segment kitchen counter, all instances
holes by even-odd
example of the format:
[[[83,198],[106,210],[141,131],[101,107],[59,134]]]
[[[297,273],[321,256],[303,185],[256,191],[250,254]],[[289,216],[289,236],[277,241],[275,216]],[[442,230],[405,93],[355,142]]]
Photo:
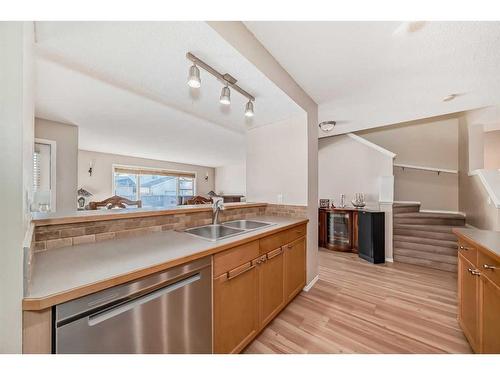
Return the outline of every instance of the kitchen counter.
[[[35,226],[49,225],[66,224],[85,222],[102,221],[129,218],[136,218],[189,213],[202,212],[212,212],[212,204],[201,204],[199,205],[184,205],[167,208],[138,208],[89,210],[65,212],[47,213],[33,213],[32,220]],[[226,210],[243,208],[266,207],[267,203],[235,202],[224,204]]]
[[[497,231],[483,230],[471,228],[454,228],[453,231],[456,235],[465,239],[471,242],[485,250],[489,252],[494,256],[500,259],[500,232]]]
[[[194,237],[183,232],[167,231],[131,238],[113,240],[79,245],[35,253],[33,273],[23,303],[23,310],[40,310],[154,273],[162,271],[171,267],[225,250],[280,231],[287,228],[306,223],[307,219],[279,217],[258,216],[258,220],[275,223],[275,225],[214,242]]]

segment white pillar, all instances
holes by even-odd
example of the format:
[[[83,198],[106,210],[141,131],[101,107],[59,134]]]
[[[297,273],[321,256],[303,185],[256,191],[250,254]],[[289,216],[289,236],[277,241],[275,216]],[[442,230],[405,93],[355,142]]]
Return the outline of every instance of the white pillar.
[[[2,210],[0,216],[0,258],[0,353],[20,353],[22,349],[22,309],[23,287],[23,241],[29,225],[29,202],[31,195],[33,143],[34,104],[33,22],[0,22],[0,140],[0,171],[1,175],[0,192],[0,206]]]

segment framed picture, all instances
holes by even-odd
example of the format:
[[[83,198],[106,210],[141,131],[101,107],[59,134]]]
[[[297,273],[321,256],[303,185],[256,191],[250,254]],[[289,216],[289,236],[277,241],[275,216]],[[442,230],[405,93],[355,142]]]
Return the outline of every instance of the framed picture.
[[[319,207],[322,208],[329,208],[330,204],[330,200],[328,199],[320,199],[319,202]]]

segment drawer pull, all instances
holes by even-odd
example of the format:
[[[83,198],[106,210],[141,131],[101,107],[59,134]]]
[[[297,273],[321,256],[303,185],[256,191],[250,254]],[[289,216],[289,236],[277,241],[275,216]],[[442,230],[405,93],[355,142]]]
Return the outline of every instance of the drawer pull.
[[[484,264],[483,267],[485,269],[494,270],[498,268],[495,266],[490,265],[486,264]]]
[[[468,270],[472,275],[477,276],[481,275],[481,273],[477,270],[469,268]]]
[[[459,247],[460,250],[466,250],[466,251],[471,249],[465,246],[461,245]]]
[[[235,278],[252,269],[255,268],[256,265],[255,264],[251,264],[248,268],[246,268],[243,270],[233,275],[231,275],[231,271],[228,271],[226,277],[226,281],[228,281]]]
[[[272,259],[277,256],[281,254],[282,254],[283,250],[284,249],[280,248],[273,252],[268,253],[267,255],[267,259]]]

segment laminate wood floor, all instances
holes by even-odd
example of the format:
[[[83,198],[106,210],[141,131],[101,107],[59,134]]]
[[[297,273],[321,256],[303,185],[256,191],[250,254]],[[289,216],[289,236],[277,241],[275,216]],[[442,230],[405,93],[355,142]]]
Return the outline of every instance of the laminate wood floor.
[[[320,248],[319,257],[319,280],[309,292],[301,292],[246,349],[244,353],[471,353],[471,349],[457,322],[457,278],[454,273],[430,269],[402,263],[387,263],[383,265],[374,265],[361,259],[355,254],[334,252]]]

